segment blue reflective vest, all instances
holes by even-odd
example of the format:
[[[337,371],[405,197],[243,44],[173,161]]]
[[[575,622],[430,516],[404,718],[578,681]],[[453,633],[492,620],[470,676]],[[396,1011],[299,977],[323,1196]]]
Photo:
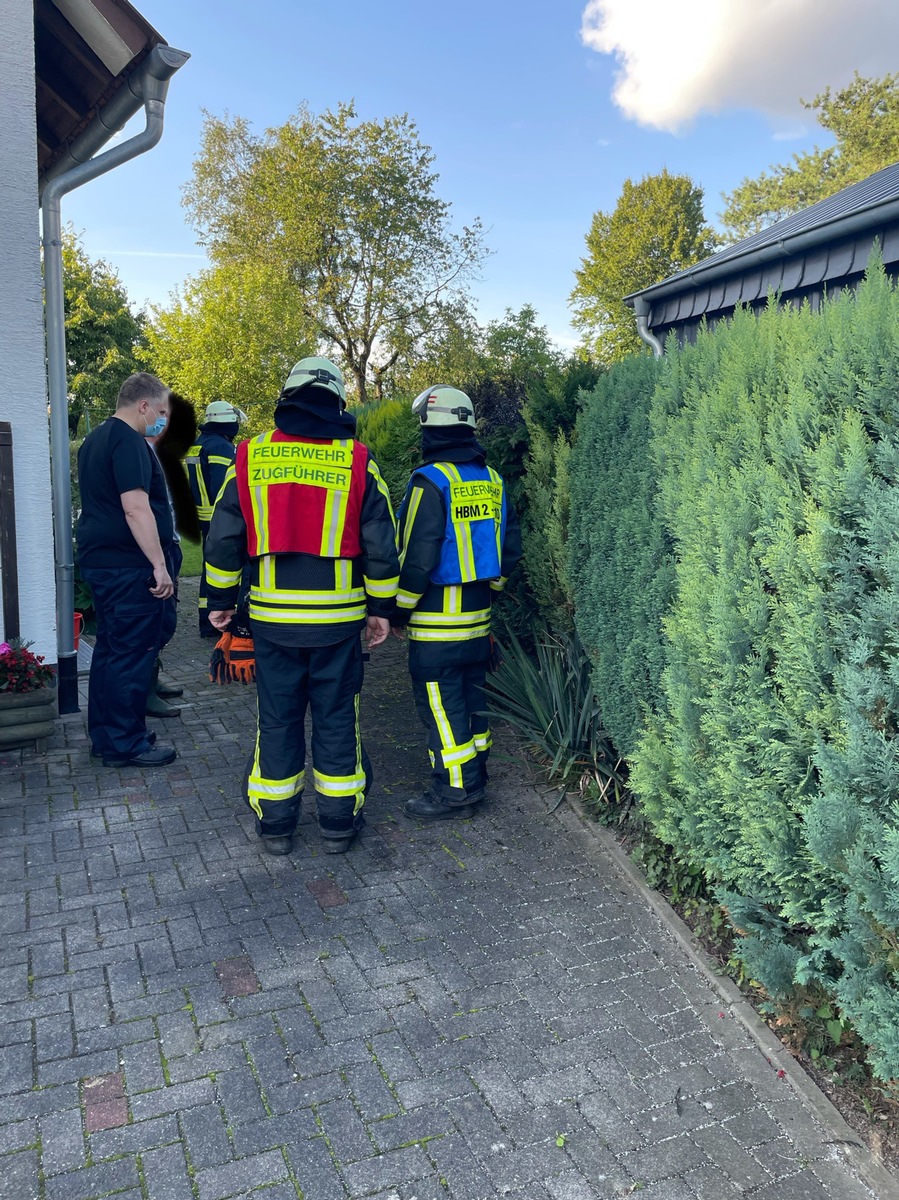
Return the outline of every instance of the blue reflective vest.
[[[445,586],[499,578],[507,514],[507,502],[502,477],[490,467],[473,464],[431,463],[419,468],[415,473],[424,476],[439,488],[444,499],[447,518],[440,560],[429,578],[433,584]]]

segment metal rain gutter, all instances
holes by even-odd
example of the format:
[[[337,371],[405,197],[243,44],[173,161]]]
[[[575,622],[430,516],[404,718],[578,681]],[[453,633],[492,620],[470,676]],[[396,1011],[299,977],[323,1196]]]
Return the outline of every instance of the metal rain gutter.
[[[72,144],[66,157],[49,172],[41,200],[42,208],[45,302],[50,420],[51,471],[57,594],[58,701],[60,714],[78,712],[77,655],[74,645],[74,569],[69,452],[67,374],[62,257],[61,199],[64,195],[153,148],[161,140],[164,124],[164,106],[170,78],[190,58],[188,53],[157,44],[113,100],[97,122]],[[98,156],[90,157],[143,106],[147,115],[144,131]]]

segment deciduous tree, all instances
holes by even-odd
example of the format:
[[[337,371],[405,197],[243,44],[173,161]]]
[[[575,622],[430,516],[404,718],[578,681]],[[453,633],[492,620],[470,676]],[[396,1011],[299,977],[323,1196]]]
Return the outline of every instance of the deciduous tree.
[[[406,114],[378,120],[359,120],[353,104],[343,104],[317,117],[304,106],[282,126],[255,136],[246,120],[207,116],[201,148],[184,199],[190,219],[216,266],[258,266],[284,272],[296,288],[303,312],[328,352],[340,355],[361,402],[384,395],[392,372],[403,355],[439,320],[441,302],[459,294],[485,253],[479,221],[455,234],[449,224],[450,205],[437,195],[433,155]]]
[[[577,282],[570,296],[574,325],[584,332],[584,347],[590,356],[604,364],[614,363],[641,348],[632,311],[623,303],[623,296],[655,283],[709,256],[716,247],[716,238],[703,215],[703,191],[686,175],[672,175],[665,169],[660,174],[645,176],[638,184],[627,179],[615,209],[611,213],[597,211],[586,239],[588,253],[575,273]]]
[[[114,411],[116,395],[122,383],[129,375],[143,368],[140,358],[145,338],[145,318],[143,312],[133,312],[126,292],[113,268],[102,259],[91,260],[72,228],[63,231],[62,252],[70,432],[74,437],[83,414],[94,425]]]
[[[270,427],[274,404],[293,364],[308,353],[315,353],[315,333],[304,313],[298,291],[285,272],[256,262],[242,263],[227,262],[209,269],[188,280],[167,309],[155,308],[148,330],[148,359],[150,367],[174,389],[192,400],[200,413],[210,400],[222,398],[242,408],[250,416],[249,434]]]
[[[835,92],[829,88],[809,102],[803,100],[804,107],[816,113],[819,125],[835,137],[834,145],[793,156],[792,163],[773,166],[756,179],[746,178],[733,192],[724,195],[725,207],[721,217],[731,240],[740,240],[783,218],[801,210],[899,160],[899,73],[877,79],[864,78],[857,74],[847,87]]]

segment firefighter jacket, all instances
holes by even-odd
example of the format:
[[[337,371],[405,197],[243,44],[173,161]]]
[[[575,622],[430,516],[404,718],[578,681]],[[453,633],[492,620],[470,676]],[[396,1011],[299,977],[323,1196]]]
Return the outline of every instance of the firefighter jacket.
[[[394,625],[407,625],[410,641],[424,643],[473,641],[489,635],[492,595],[502,590],[522,551],[517,517],[508,501],[502,476],[481,462],[439,462],[423,465],[412,475],[399,515],[400,576],[396,610],[391,619]]]
[[[323,646],[337,643],[361,629],[368,615],[389,617],[394,607],[399,571],[395,541],[395,524],[385,483],[366,446],[351,439],[318,439],[290,436],[276,430],[241,444],[214,509],[205,549],[208,608],[214,611],[235,608],[244,564],[250,563],[249,615],[254,635],[287,646]]]
[[[214,503],[224,482],[226,473],[235,460],[235,448],[230,440],[220,434],[206,430],[200,432],[184,459],[192,494],[200,521],[207,523],[211,520]]]

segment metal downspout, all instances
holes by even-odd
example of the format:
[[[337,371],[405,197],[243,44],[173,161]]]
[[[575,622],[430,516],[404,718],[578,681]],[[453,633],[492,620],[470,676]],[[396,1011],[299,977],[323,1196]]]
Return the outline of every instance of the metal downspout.
[[[164,123],[164,107],[169,80],[190,55],[167,46],[156,46],[139,69],[139,85],[146,116],[146,127],[140,134],[57,176],[48,182],[42,194],[42,211],[46,329],[50,418],[51,472],[56,569],[58,682],[59,714],[78,712],[77,655],[74,645],[74,573],[68,419],[67,369],[63,286],[61,196],[153,148],[161,139]],[[109,128],[105,140],[115,131]],[[122,114],[123,122],[132,113]]]
[[[650,330],[649,325],[650,305],[645,299],[638,297],[634,300],[634,308],[638,334],[642,341],[652,349],[654,357],[661,358],[664,353],[664,348],[661,342]]]

